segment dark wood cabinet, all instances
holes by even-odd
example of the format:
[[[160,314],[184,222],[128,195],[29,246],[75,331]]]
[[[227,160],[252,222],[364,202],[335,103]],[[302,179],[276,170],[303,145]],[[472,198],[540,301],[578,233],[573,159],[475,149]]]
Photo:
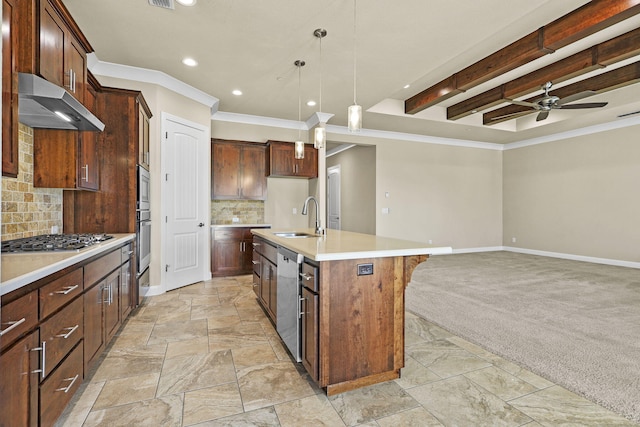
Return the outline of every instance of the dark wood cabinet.
[[[249,274],[253,272],[253,255],[252,236],[249,228],[245,227],[212,227],[211,268],[213,277]]]
[[[150,113],[147,105],[143,98],[139,98],[138,101],[139,108],[138,109],[138,164],[148,170],[149,170],[150,158],[150,148],[149,125]]]
[[[263,239],[254,236],[253,241],[254,254],[253,261],[253,269],[254,291],[260,303],[272,322],[276,323],[277,311],[277,248]]]
[[[144,117],[151,118],[151,113],[140,91],[100,87],[96,92],[97,114],[105,125],[105,130],[97,135],[97,144],[95,151],[98,161],[97,171],[99,175],[100,192],[77,192],[65,191],[63,203],[63,229],[69,233],[134,233],[136,229],[137,173],[137,165],[140,148],[144,143],[139,139],[141,135],[140,127],[149,126],[140,124],[141,116],[139,111],[144,110]]]
[[[212,200],[236,200],[241,199],[262,200],[266,199],[266,187],[267,189],[265,150],[264,144],[235,141],[212,139],[212,157],[211,161],[212,179]]]
[[[65,130],[34,129],[34,151],[33,156],[34,164],[33,187],[52,188],[98,190],[97,178],[97,164],[95,139],[83,137],[84,132]]]
[[[0,425],[7,427],[33,427],[38,426],[38,402],[39,366],[39,341],[38,332],[34,331],[21,339],[0,356],[0,371],[2,375],[0,382]]]
[[[84,102],[85,89],[87,80],[86,53],[93,51],[78,28],[60,0],[39,0],[39,30],[36,38],[39,42],[39,60],[35,62],[40,75],[49,81],[63,87],[80,102]]]
[[[18,76],[17,72],[18,38],[18,27],[19,23],[18,16],[17,0],[3,0],[2,9],[2,176],[17,177],[18,171],[18,125]]]
[[[317,178],[318,174],[318,165],[317,150],[310,144],[305,144],[305,154],[303,159],[295,159],[295,152],[294,143],[278,141],[267,141],[268,151],[268,175],[272,177],[288,177],[311,178]]]
[[[319,298],[318,294],[313,292],[307,287],[302,287],[303,310],[302,321],[302,347],[301,356],[303,365],[313,380],[318,382],[319,376],[319,363],[318,359],[319,339],[318,335],[319,327]]]
[[[109,342],[115,334],[120,324],[119,294],[121,283],[121,269],[117,267],[106,279],[103,297],[103,307],[105,342]]]
[[[74,189],[95,191],[99,190],[99,161],[98,132],[44,129],[34,129],[34,168],[33,183],[34,187]],[[96,100],[98,83],[92,75],[89,80],[92,84],[88,86],[85,102],[86,106],[92,113],[96,114]]]
[[[60,415],[82,383],[83,379],[83,348],[82,344],[78,344],[74,348],[60,365],[42,383],[40,387],[40,427],[46,427],[53,426]]]
[[[84,361],[83,361],[85,372],[88,372],[94,361],[98,358],[105,346],[104,336],[102,332],[102,315],[103,295],[106,281],[102,280],[87,289],[83,296],[85,334],[84,341]]]

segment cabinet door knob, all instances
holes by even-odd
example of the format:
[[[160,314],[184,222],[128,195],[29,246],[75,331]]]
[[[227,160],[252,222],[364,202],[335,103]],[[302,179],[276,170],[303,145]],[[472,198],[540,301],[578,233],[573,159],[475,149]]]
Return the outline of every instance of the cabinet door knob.
[[[198,227],[204,227],[205,224],[202,222],[198,224]]]

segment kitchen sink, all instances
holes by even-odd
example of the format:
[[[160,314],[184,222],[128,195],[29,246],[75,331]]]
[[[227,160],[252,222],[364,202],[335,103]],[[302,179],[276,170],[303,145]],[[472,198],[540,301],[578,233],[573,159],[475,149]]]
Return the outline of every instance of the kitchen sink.
[[[319,237],[317,235],[301,232],[275,232],[274,235],[278,237],[289,238],[304,238]]]

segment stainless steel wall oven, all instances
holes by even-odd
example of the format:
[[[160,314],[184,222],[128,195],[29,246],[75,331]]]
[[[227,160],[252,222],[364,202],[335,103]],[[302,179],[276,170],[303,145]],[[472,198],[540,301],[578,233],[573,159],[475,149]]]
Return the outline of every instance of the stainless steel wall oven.
[[[151,227],[150,204],[150,177],[149,173],[145,168],[138,166],[138,188],[136,216],[137,262],[137,273],[139,285],[144,285],[140,279],[149,267],[151,251]],[[144,280],[148,281],[148,274],[146,274]]]

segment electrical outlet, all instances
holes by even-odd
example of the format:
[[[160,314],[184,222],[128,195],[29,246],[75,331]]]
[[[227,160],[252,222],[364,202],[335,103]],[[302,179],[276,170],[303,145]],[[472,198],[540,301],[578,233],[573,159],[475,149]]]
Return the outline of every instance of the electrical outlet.
[[[388,214],[390,213],[390,209],[388,208],[382,208],[382,214]]]
[[[232,219],[232,223],[239,223],[240,221],[241,220],[237,217],[233,217]]]
[[[511,241],[513,242],[511,243],[516,243],[517,240],[516,237],[512,237]]]
[[[59,232],[59,227],[57,225],[53,225],[51,228],[51,234],[58,234]]]
[[[294,207],[292,210],[292,212],[295,216],[297,213],[297,208]]]
[[[433,244],[433,242],[430,238],[428,241],[428,244]]]

